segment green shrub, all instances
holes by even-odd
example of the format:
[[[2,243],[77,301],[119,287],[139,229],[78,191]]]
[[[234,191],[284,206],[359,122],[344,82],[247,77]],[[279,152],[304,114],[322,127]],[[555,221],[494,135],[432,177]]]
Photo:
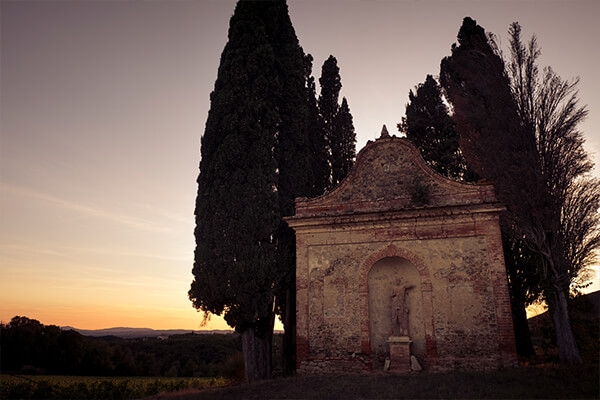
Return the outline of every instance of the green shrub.
[[[160,378],[142,377],[126,378],[59,376],[16,376],[0,375],[0,399],[130,399],[141,398],[165,392],[170,392],[194,388],[199,388],[223,385],[228,381],[222,378]]]
[[[221,375],[225,378],[230,380],[234,382],[243,382],[245,378],[244,360],[243,353],[239,352],[233,354],[226,358],[226,359],[221,367]]]

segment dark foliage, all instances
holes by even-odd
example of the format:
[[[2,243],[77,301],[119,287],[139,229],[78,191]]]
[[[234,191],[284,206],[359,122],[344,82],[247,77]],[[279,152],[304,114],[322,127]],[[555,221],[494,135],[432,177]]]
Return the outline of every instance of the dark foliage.
[[[542,261],[540,256],[530,249],[525,241],[517,235],[518,230],[509,218],[501,215],[501,225],[504,256],[508,277],[508,283],[513,321],[518,356],[527,358],[536,355],[531,338],[527,316],[527,307],[540,298],[542,288],[540,274]]]
[[[342,87],[337,60],[334,56],[330,55],[327,60],[323,64],[319,81],[321,88],[318,103],[326,138],[329,140],[334,129],[334,120],[339,108],[339,94]]]
[[[454,119],[461,137],[460,144],[470,166],[481,176],[490,180],[495,184],[499,199],[507,205],[509,211],[505,215],[515,229],[515,236],[524,240],[528,247],[540,257],[542,269],[541,276],[545,297],[551,307],[561,361],[572,363],[582,362],[570,325],[567,300],[569,286],[568,261],[565,257],[564,244],[559,234],[561,227],[561,209],[557,208],[552,188],[548,187],[542,160],[539,156],[535,131],[522,119],[507,76],[504,63],[490,43],[484,29],[468,16],[463,22],[458,35],[459,45],[452,48],[452,56],[443,59],[441,65],[441,83],[454,107]]]
[[[208,377],[225,376],[229,367],[226,361],[241,352],[241,340],[239,334],[196,334],[176,335],[165,340],[157,338],[125,339],[112,336],[99,338],[84,336],[73,330],[65,330],[53,325],[43,325],[39,321],[23,317],[14,317],[9,323],[0,325],[1,373],[101,376],[186,376]]]
[[[341,99],[343,104],[339,105],[339,96],[342,86],[337,59],[331,54],[323,64],[319,81],[321,88],[318,103],[322,134],[325,141],[329,168],[327,190],[335,187],[346,177],[353,165],[356,154],[356,135],[353,124],[353,119],[346,98]]]
[[[312,183],[309,197],[315,197],[323,194],[329,185],[330,174],[329,155],[329,147],[323,130],[323,126],[318,103],[316,96],[316,86],[314,77],[312,76],[313,60],[312,55],[308,54],[305,57],[305,75],[307,99],[309,114],[308,122],[309,144],[314,162]]]
[[[535,138],[524,131],[510,91],[509,81],[504,72],[504,64],[488,44],[485,31],[470,18],[465,18],[458,34],[459,46],[453,46],[452,55],[442,60],[440,80],[453,107],[453,118],[460,136],[460,146],[470,166],[482,177],[493,181],[497,189],[500,199],[509,205],[511,213],[518,219],[534,224],[544,221],[548,208],[548,200],[537,156]],[[521,190],[514,190],[515,176],[519,176]]]
[[[425,82],[416,86],[415,91],[409,91],[409,102],[406,106],[406,115],[397,126],[400,132],[404,133],[409,140],[415,144],[428,165],[441,174],[449,178],[465,181],[473,181],[477,179],[476,174],[469,169],[459,147],[459,137],[447,106],[444,102],[441,88],[437,82],[431,75],[427,75]]]
[[[242,334],[245,362],[249,380],[269,378],[271,374],[270,350],[275,310],[282,314],[285,330],[293,333],[294,300],[291,296],[295,279],[295,257],[294,234],[282,218],[293,214],[295,198],[318,193],[322,159],[312,143],[311,129],[315,126],[314,84],[308,77],[310,73],[310,60],[300,47],[290,20],[286,1],[239,1],[230,22],[229,40],[222,54],[215,88],[211,95],[211,107],[202,141],[196,213],[194,277],[189,294],[193,306],[207,314],[222,314],[229,325]]]
[[[588,114],[586,107],[579,105],[577,87],[580,79],[564,80],[550,67],[545,67],[542,72],[538,66],[538,57],[542,54],[534,34],[526,45],[521,41],[521,26],[515,21],[509,28],[510,44],[510,59],[507,63],[507,72],[510,79],[513,96],[523,123],[535,135],[541,168],[556,214],[560,214],[560,228],[557,232],[558,241],[562,244],[559,249],[565,262],[562,268],[568,283],[576,283],[579,273],[595,262],[596,253],[600,245],[600,216],[598,212],[600,201],[600,182],[590,176],[593,166],[592,160],[584,147],[584,136],[578,127]]]
[[[334,119],[334,128],[331,134],[330,140],[331,154],[331,165],[332,169],[331,180],[332,187],[337,186],[348,174],[353,166],[356,155],[356,135],[353,123],[353,118],[350,112],[347,100],[343,97],[342,102]]]
[[[406,115],[398,125],[399,131],[404,133],[419,149],[422,156],[429,166],[446,177],[468,182],[478,180],[477,174],[469,168],[459,146],[459,135],[443,97],[442,89],[431,75],[428,75],[424,83],[418,85],[415,92],[409,91],[409,102],[406,106]],[[532,266],[535,260],[533,253],[515,231],[514,223],[508,218],[501,219],[504,254],[507,268],[513,320],[518,354],[528,358],[535,353],[530,337],[527,321],[526,306],[539,297],[540,291],[540,280]]]
[[[578,343],[584,363],[597,364],[600,359],[600,291],[583,295],[579,294],[569,299],[569,303],[570,317],[573,331]],[[549,312],[545,312],[529,319],[530,328],[533,342],[536,348],[536,357],[532,360],[537,360],[541,362],[557,362],[558,358],[553,323]]]
[[[418,85],[415,92],[409,91],[409,102],[406,106],[406,115],[398,126],[399,131],[404,133],[419,149],[422,156],[428,165],[444,176],[463,181],[474,181],[478,179],[477,174],[469,168],[460,150],[458,133],[447,106],[444,101],[442,89],[431,75],[428,75],[424,83]],[[514,326],[518,355],[527,357],[532,356],[534,352],[529,333],[526,311],[526,306],[539,297],[539,278],[531,266],[534,261],[534,257],[531,251],[514,231],[514,225],[508,218],[502,218],[503,245],[507,270]]]
[[[509,206],[509,213],[504,214],[501,221],[518,354],[528,357],[534,353],[529,333],[525,308],[555,285],[567,291],[569,282],[579,284],[580,272],[594,261],[600,238],[598,206],[600,198],[599,182],[586,175],[593,165],[583,147],[583,136],[576,126],[588,114],[584,107],[578,106],[576,87],[578,80],[564,81],[549,67],[540,76],[536,60],[541,53],[534,35],[526,47],[520,40],[520,25],[514,22],[509,30],[511,59],[504,65],[501,52],[492,35],[488,35],[468,17],[459,32],[460,47],[453,46],[453,57],[448,57],[442,64],[442,75],[455,112],[453,121],[443,100],[441,89],[429,74],[425,82],[409,93],[410,102],[406,107],[406,115],[398,126],[419,148],[426,162],[443,175],[464,180],[476,174],[460,171],[466,165],[459,148],[464,147],[469,159],[481,173],[487,167],[486,176],[500,187],[500,195]],[[549,240],[554,259],[563,259],[561,277],[549,283],[547,263],[538,243],[545,241],[549,229],[555,235]],[[510,173],[518,173],[518,168],[527,168],[526,174],[519,173],[518,189],[512,188]],[[516,153],[505,141],[524,144],[523,151]],[[505,123],[496,133],[492,131],[500,125],[485,124],[495,118]],[[461,147],[454,120],[458,122],[461,130]],[[523,184],[523,179],[536,185],[537,189]],[[545,225],[530,229],[542,221]],[[473,103],[463,103],[467,99]]]
[[[211,378],[199,377],[195,378],[183,377],[127,377],[55,376],[42,376],[4,375],[0,381],[0,399],[42,399],[47,400],[56,399],[75,400],[73,399],[98,400],[110,399],[117,400],[148,398],[150,396],[162,396],[166,393],[173,392],[185,392],[229,384],[233,381],[222,378]]]

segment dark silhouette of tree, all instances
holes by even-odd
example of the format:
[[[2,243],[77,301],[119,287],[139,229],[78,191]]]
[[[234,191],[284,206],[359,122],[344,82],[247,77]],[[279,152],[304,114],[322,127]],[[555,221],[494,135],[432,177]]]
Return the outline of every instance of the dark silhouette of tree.
[[[521,118],[502,59],[494,51],[483,28],[468,16],[463,22],[458,35],[459,45],[452,48],[452,55],[441,60],[441,82],[453,106],[454,118],[460,137],[460,146],[470,166],[481,176],[491,180],[495,184],[499,198],[508,206],[507,216],[518,229],[519,235],[540,258],[541,262],[545,296],[548,301],[556,332],[560,359],[564,362],[579,363],[581,359],[570,324],[567,303],[569,284],[569,262],[565,258],[564,243],[560,238],[560,209],[556,208],[552,193],[546,185],[543,164],[539,157],[535,133]]]
[[[578,126],[586,117],[588,113],[585,107],[578,104],[577,91],[579,79],[564,80],[549,67],[544,68],[541,74],[536,61],[541,54],[535,34],[526,45],[521,41],[521,26],[515,21],[509,28],[511,58],[507,64],[513,94],[523,123],[534,132],[542,171],[552,198],[553,206],[560,215],[559,239],[563,244],[562,248],[570,282],[575,280],[580,272],[595,260],[595,254],[600,244],[600,228],[598,213],[600,190],[597,180],[589,177],[594,165],[584,147],[584,137]]]
[[[329,186],[330,172],[328,145],[323,131],[317,102],[315,81],[312,75],[312,67],[313,57],[307,53],[304,58],[305,105],[307,114],[304,127],[305,137],[301,134],[296,136],[309,138],[303,149],[301,143],[296,150],[290,149],[286,152],[289,159],[298,163],[294,168],[301,176],[301,183],[308,176],[309,180],[302,190],[296,190],[288,199],[288,205],[282,215],[286,216],[293,214],[293,203],[294,197],[301,196],[315,197],[321,195]],[[292,375],[295,368],[295,318],[296,314],[295,257],[295,235],[292,230],[282,225],[280,240],[281,254],[283,255],[282,264],[287,266],[289,272],[285,277],[285,282],[277,299],[277,309],[284,326],[284,332],[282,354],[283,372],[287,375]],[[297,158],[308,150],[309,154]],[[292,179],[290,183],[295,183]]]
[[[511,84],[511,89],[523,124],[535,134],[541,167],[553,201],[553,206],[560,214],[560,226],[557,240],[562,243],[563,258],[571,283],[576,283],[581,271],[593,261],[600,241],[597,210],[600,190],[597,182],[587,176],[593,167],[588,155],[583,148],[583,137],[576,127],[588,115],[584,107],[579,107],[576,90],[578,79],[564,81],[549,67],[544,68],[542,75],[536,61],[541,54],[535,34],[526,45],[521,41],[521,26],[516,22],[511,24],[509,31],[510,45],[510,58],[506,63],[506,68]],[[529,282],[537,280],[538,288],[532,289],[531,285],[524,287],[523,295],[529,297],[528,301],[539,297],[544,269],[531,264],[525,274],[529,274]],[[546,300],[550,303],[554,300],[545,293]],[[585,193],[577,189],[586,186]],[[589,257],[590,262],[579,262]]]
[[[63,330],[59,327],[54,325],[43,325],[37,320],[19,316],[15,316],[7,325],[2,325],[0,331],[2,354],[1,367],[3,371],[63,374],[111,375],[113,371],[109,347],[90,341],[86,341],[82,335],[72,330]]]
[[[329,182],[331,171],[329,163],[329,148],[323,127],[316,95],[316,86],[314,77],[312,76],[313,58],[309,53],[305,57],[305,75],[307,99],[309,112],[309,128],[310,146],[314,161],[313,166],[313,172],[312,188],[310,193],[310,197],[321,196],[329,186]]]
[[[331,180],[332,187],[337,186],[348,174],[353,166],[356,155],[356,135],[353,123],[353,118],[350,112],[346,98],[343,97],[341,105],[338,109],[337,113],[334,118],[334,128],[331,134],[330,142],[331,152],[331,165],[332,169]]]
[[[294,355],[295,321],[295,233],[280,218],[293,215],[295,209],[294,204],[296,198],[320,194],[324,192],[323,179],[328,170],[324,171],[324,154],[322,133],[314,130],[318,125],[318,114],[314,89],[314,79],[310,75],[312,68],[312,57],[305,54],[300,46],[288,14],[286,1],[275,1],[265,13],[264,18],[268,36],[274,51],[275,75],[271,79],[276,79],[279,85],[278,92],[272,93],[270,100],[279,117],[277,124],[275,155],[277,166],[277,180],[276,185],[279,202],[279,225],[276,236],[278,276],[282,276],[277,287],[275,303],[285,329],[284,351],[283,352],[285,373],[290,375],[295,367]]]
[[[239,334],[187,334],[170,336],[167,340],[156,338],[142,338],[126,339],[114,336],[93,337],[83,335],[72,329],[63,329],[54,325],[43,325],[37,320],[16,316],[7,324],[0,324],[0,346],[1,350],[0,374],[11,373],[65,375],[124,376],[225,376],[231,366],[227,364],[227,359],[241,352],[241,339]]]
[[[399,131],[404,133],[419,149],[426,162],[435,170],[446,177],[463,181],[474,181],[478,179],[476,174],[468,167],[459,147],[459,137],[448,108],[443,99],[442,89],[431,75],[427,75],[425,82],[416,87],[416,92],[409,91],[409,102],[406,106],[406,115],[398,126]],[[518,237],[511,222],[503,217],[501,221],[504,253],[508,275],[509,291],[511,298],[512,313],[518,354],[526,357],[535,354],[527,321],[526,307],[539,297],[539,280],[534,269],[530,264],[533,260],[531,252]]]
[[[509,292],[511,299],[511,308],[517,353],[522,357],[530,357],[536,354],[531,337],[527,315],[527,307],[540,298],[542,287],[539,273],[542,263],[540,256],[530,249],[527,243],[520,234],[521,230],[514,224],[514,220],[503,214],[500,219],[505,263],[507,271]]]
[[[416,92],[409,91],[409,102],[405,108],[406,115],[397,126],[400,132],[405,134],[408,139],[416,145],[427,164],[439,173],[449,178],[470,181],[476,180],[475,174],[468,169],[459,147],[459,137],[447,106],[444,102],[441,88],[437,82],[431,75],[427,75],[425,82],[415,88]]]
[[[247,381],[271,378],[271,347],[276,306],[282,314],[286,331],[293,328],[291,315],[295,314],[289,294],[295,278],[295,253],[293,232],[281,218],[293,214],[295,197],[310,195],[315,190],[313,181],[316,173],[311,150],[309,131],[312,125],[306,81],[306,60],[292,27],[285,1],[239,1],[230,22],[229,39],[223,52],[202,143],[196,210],[194,279],[189,294],[194,306],[206,314],[223,314],[226,321],[242,335]]]
[[[571,184],[562,208],[561,223],[561,234],[564,238],[566,258],[571,264],[570,275],[575,291],[589,285],[585,280],[589,275],[587,268],[598,263],[597,253],[600,246],[600,202],[600,180],[586,174],[577,179]]]
[[[330,167],[330,175],[328,179],[328,189],[332,188],[339,184],[347,175],[353,164],[356,153],[355,147],[356,139],[352,118],[346,98],[342,99],[342,107],[339,103],[339,95],[342,85],[336,58],[330,55],[323,65],[319,82],[321,87],[318,104],[324,138],[328,155],[328,163]]]
[[[1,362],[0,366],[6,371],[17,370],[25,365],[29,365],[39,367],[44,367],[40,355],[43,351],[41,341],[37,341],[42,337],[44,327],[39,321],[15,315],[7,325],[2,325],[2,333],[0,337],[2,343]]]
[[[318,104],[322,127],[323,135],[326,141],[329,167],[330,169],[328,179],[328,190],[334,186],[331,180],[332,144],[332,140],[334,136],[335,124],[335,120],[339,107],[339,95],[342,85],[336,58],[330,55],[323,65],[321,71],[321,77],[319,78],[320,88],[320,92],[318,100]]]

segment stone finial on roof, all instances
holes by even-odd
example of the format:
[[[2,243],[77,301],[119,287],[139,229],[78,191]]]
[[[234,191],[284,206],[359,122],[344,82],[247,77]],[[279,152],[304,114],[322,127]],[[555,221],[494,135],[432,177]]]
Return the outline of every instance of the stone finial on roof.
[[[386,138],[390,137],[390,136],[387,129],[385,123],[382,128],[381,134],[380,138]]]

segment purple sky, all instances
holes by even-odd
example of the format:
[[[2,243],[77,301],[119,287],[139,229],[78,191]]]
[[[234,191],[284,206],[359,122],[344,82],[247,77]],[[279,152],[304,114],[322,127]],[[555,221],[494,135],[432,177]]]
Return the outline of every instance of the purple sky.
[[[200,143],[221,53],[226,42],[229,19],[236,5],[234,0],[174,1],[1,1],[0,264],[0,319],[7,322],[13,315],[24,315],[51,324],[96,328],[121,325],[197,329],[200,319],[186,296],[192,279],[194,208]],[[579,97],[589,107],[589,118],[581,127],[587,139],[587,149],[596,155],[600,152],[600,87],[598,50],[600,1],[502,0],[459,1],[289,0],[290,15],[302,47],[315,58],[313,75],[318,79],[323,62],[331,53],[337,58],[343,85],[341,94],[348,99],[358,137],[358,149],[379,135],[383,123],[393,135],[408,100],[408,91],[424,80],[427,74],[438,75],[440,59],[449,54],[464,16],[470,16],[486,29],[499,35],[506,47],[509,23],[520,21],[525,39],[535,32],[542,49],[541,65],[550,65],[564,78],[581,77]],[[215,317],[212,327],[223,327]]]

